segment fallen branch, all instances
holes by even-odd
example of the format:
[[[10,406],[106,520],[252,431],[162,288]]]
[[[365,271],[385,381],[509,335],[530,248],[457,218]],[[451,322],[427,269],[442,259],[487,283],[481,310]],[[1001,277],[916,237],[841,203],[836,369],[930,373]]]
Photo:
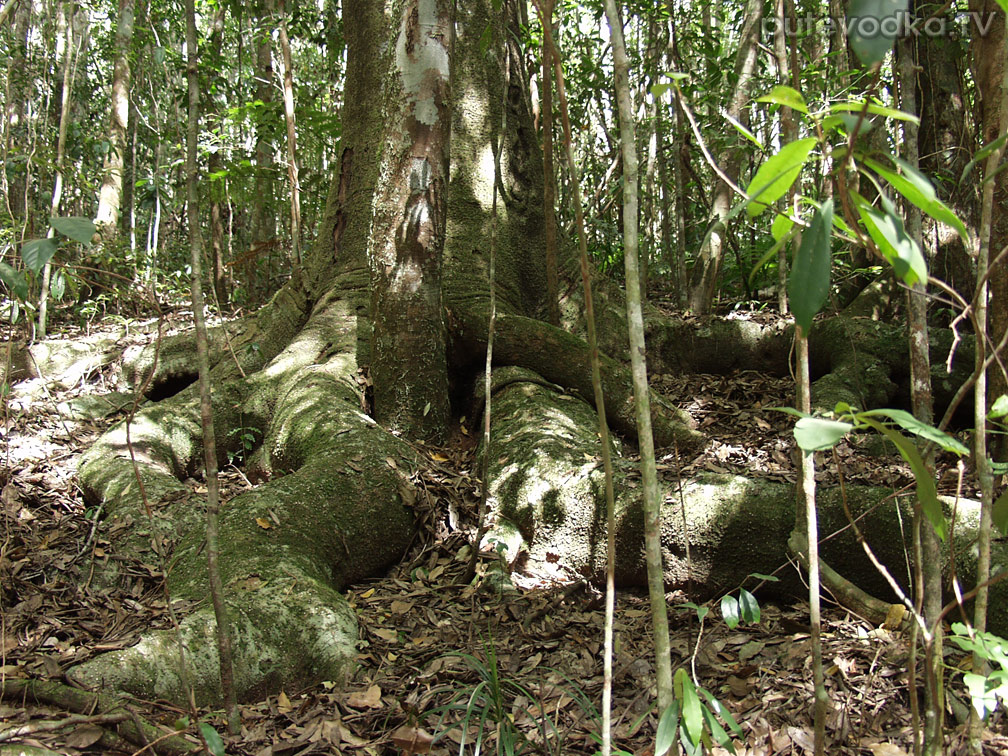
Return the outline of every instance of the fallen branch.
[[[191,753],[199,744],[194,740],[189,740],[178,734],[166,734],[164,730],[148,722],[127,706],[122,698],[107,694],[90,692],[52,681],[6,678],[0,686],[0,698],[54,705],[85,716],[76,719],[72,716],[51,724],[64,726],[86,722],[91,723],[116,724],[116,735],[141,748],[151,747],[154,752],[168,756],[181,756]],[[0,732],[0,743],[14,729],[23,729],[27,725]],[[43,723],[33,723],[37,726]]]

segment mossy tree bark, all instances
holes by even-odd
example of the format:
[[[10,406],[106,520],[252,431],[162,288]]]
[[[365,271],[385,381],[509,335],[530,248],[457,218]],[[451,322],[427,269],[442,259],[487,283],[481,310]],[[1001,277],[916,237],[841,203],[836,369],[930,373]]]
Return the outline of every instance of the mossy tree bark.
[[[356,619],[341,590],[401,559],[414,534],[423,489],[414,483],[425,461],[409,442],[369,417],[358,371],[374,364],[369,246],[388,216],[401,223],[408,186],[387,196],[375,190],[383,184],[383,147],[404,123],[386,121],[385,89],[402,23],[401,11],[370,0],[347,0],[343,5],[348,54],[342,149],[317,240],[298,272],[258,312],[229,327],[230,349],[210,343],[217,453],[242,452],[240,438],[251,433],[260,443],[244,464],[256,487],[224,504],[220,514],[220,563],[232,622],[235,688],[241,700],[349,675],[356,655]],[[546,312],[542,220],[542,167],[514,18],[505,53],[483,49],[479,42],[492,16],[489,1],[459,4],[452,70],[451,168],[446,187],[441,285],[453,412],[475,419],[482,405],[470,395],[483,364],[489,306],[488,263],[495,160],[501,168],[495,268],[499,319],[494,352],[493,444],[487,480],[497,529],[530,558],[590,577],[601,575],[604,559],[597,417],[588,403],[587,349],[583,340],[537,319]],[[150,549],[174,548],[168,584],[173,597],[198,602],[179,631],[151,631],[136,647],[95,657],[69,673],[81,682],[182,701],[188,698],[178,659],[181,638],[198,702],[220,701],[218,663],[207,597],[202,505],[183,481],[200,473],[203,445],[194,386],[145,405],[130,422],[111,429],[84,455],[79,477],[87,498],[101,504],[111,548],[152,560]],[[751,570],[770,572],[784,561],[795,508],[791,485],[732,478],[683,481],[687,520],[665,513],[661,525],[666,584],[699,586],[708,595],[737,584]],[[637,585],[644,581],[642,517],[633,472],[625,469],[617,485],[617,583]],[[607,418],[631,440],[635,438],[629,370],[610,358],[603,361]],[[701,440],[681,413],[651,397],[656,443],[693,447]],[[186,337],[166,343],[158,375],[190,380],[193,341]],[[851,494],[855,508],[864,511],[889,493],[866,488]],[[896,526],[883,518],[877,522],[889,546]],[[138,383],[153,369],[143,357],[135,362]],[[847,547],[834,559],[840,569],[859,550]],[[673,352],[675,336],[668,331],[657,351]],[[114,559],[100,579],[115,580]],[[774,344],[767,353],[787,355],[786,345]],[[755,355],[763,348],[751,338],[745,346]],[[568,319],[575,305],[567,300],[562,309]]]

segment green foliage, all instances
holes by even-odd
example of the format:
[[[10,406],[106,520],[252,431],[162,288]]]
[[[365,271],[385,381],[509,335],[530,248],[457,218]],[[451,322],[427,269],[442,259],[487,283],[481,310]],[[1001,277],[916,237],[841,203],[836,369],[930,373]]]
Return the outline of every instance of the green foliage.
[[[907,0],[850,0],[847,16],[849,31],[849,44],[863,65],[870,66],[880,63],[889,51],[902,28],[902,19],[907,10]]]
[[[991,633],[977,631],[961,623],[957,622],[952,625],[953,634],[949,636],[949,640],[973,655],[974,659],[978,659],[995,664],[999,667],[986,675],[964,672],[963,679],[974,707],[981,718],[986,719],[987,715],[996,710],[999,700],[1004,705],[1008,700],[1008,641]]]
[[[852,430],[871,429],[882,435],[893,444],[910,467],[915,479],[917,497],[923,512],[941,539],[946,541],[948,533],[944,513],[938,497],[934,477],[924,460],[922,452],[899,428],[926,443],[935,444],[945,451],[961,456],[969,455],[967,447],[953,437],[934,427],[920,421],[908,412],[892,409],[879,409],[860,412],[843,403],[839,403],[834,411],[835,419],[811,416],[791,408],[774,408],[800,417],[793,430],[796,443],[806,454],[833,447]]]
[[[512,679],[501,675],[497,660],[495,647],[492,638],[483,642],[484,660],[467,653],[456,652],[447,655],[461,659],[476,676],[477,682],[471,686],[456,689],[448,704],[434,708],[429,714],[438,716],[434,739],[435,743],[452,729],[460,728],[458,756],[464,755],[471,731],[476,730],[476,735],[472,747],[475,753],[482,753],[485,742],[490,734],[494,735],[495,754],[511,756],[547,749],[547,753],[559,753],[558,731],[551,717],[544,710],[539,723],[543,740],[538,745],[529,741],[516,725],[512,714],[518,696],[532,702],[537,698],[527,687]],[[457,721],[446,721],[449,715],[457,715]]]
[[[674,678],[674,702],[662,712],[656,734],[655,751],[656,756],[667,754],[677,745],[689,756],[698,756],[716,745],[734,754],[734,745],[728,730],[740,737],[744,736],[742,730],[730,712],[704,687],[696,685],[684,668],[678,668]]]
[[[831,199],[823,203],[813,216],[811,224],[802,237],[802,241],[793,263],[788,286],[788,295],[797,325],[807,333],[811,326],[813,318],[825,302],[829,293],[831,261],[830,244],[832,236],[833,203]]]

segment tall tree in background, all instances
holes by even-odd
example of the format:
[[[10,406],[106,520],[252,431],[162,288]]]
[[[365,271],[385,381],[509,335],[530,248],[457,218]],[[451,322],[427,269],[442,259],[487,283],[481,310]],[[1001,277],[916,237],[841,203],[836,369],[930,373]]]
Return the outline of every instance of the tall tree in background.
[[[28,55],[27,38],[32,4],[27,0],[21,0],[15,6],[10,51],[7,69],[4,115],[4,164],[19,151],[21,159],[25,157],[22,150],[14,147],[24,147],[26,135],[26,108],[28,97]],[[27,225],[26,179],[26,165],[15,165],[13,172],[3,171],[3,188],[12,218]]]
[[[117,237],[123,193],[124,158],[130,109],[131,66],[130,61],[135,15],[135,0],[119,0],[114,49],[114,63],[112,83],[108,140],[109,148],[106,156],[103,179],[99,195],[98,209],[95,220],[104,239],[109,242]]]
[[[705,315],[711,312],[717,289],[727,231],[726,225],[732,202],[733,190],[724,180],[718,180],[713,201],[711,225],[691,272],[687,300],[688,309],[694,314]],[[762,0],[749,0],[746,9],[735,64],[735,86],[727,112],[730,117],[744,124],[748,122],[745,107],[750,96],[749,91],[755,72],[763,4]],[[732,181],[737,183],[744,153],[733,138],[721,162],[725,173]]]
[[[971,0],[970,7],[979,21],[973,38],[972,63],[981,116],[979,127],[981,142],[986,145],[997,139],[1004,126],[1000,121],[1002,92],[1006,63],[1006,51],[1005,14],[996,0]],[[999,345],[1008,335],[1008,270],[1008,255],[1002,254],[1008,245],[1008,172],[1002,168],[993,178],[993,198],[989,245],[990,253],[990,291],[989,328],[992,345]],[[988,377],[988,396],[991,401],[1008,392],[1008,384],[1004,372],[1004,349],[1000,361],[992,364]],[[1008,444],[1002,440],[994,444],[994,453],[999,460],[1008,459]]]
[[[59,214],[64,188],[63,166],[70,114],[73,71],[74,24],[73,20],[76,4],[71,1],[59,3],[57,30],[57,58],[62,60],[62,78],[60,116],[58,130],[53,186],[50,207],[50,215],[55,216]],[[39,298],[36,337],[45,338],[47,331],[47,317],[52,265],[48,261],[43,268]],[[54,237],[54,229],[50,226],[48,233],[49,238]]]
[[[273,28],[272,13],[273,0],[259,0],[257,7],[257,21],[255,45],[255,97],[257,104],[255,155],[255,192],[252,200],[251,243],[245,267],[245,283],[248,303],[257,301],[258,258],[273,244],[276,236],[276,223],[273,206],[274,184],[273,178],[274,152],[273,136],[275,129],[273,119],[272,104],[274,100],[271,32]]]

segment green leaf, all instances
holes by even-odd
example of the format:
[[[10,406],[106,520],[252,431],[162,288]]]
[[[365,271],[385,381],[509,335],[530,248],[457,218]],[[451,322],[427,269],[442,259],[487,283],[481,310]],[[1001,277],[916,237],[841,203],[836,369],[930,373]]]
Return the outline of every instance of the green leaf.
[[[727,724],[730,730],[740,737],[743,736],[743,731],[727,708],[705,688],[700,687],[700,692],[707,700],[710,708],[715,713]]]
[[[801,449],[807,453],[818,450],[831,448],[851,430],[855,427],[849,423],[818,417],[804,417],[796,423],[793,432],[796,442]]]
[[[746,207],[750,217],[756,217],[783,195],[796,180],[812,149],[818,141],[813,136],[785,144],[779,152],[762,164],[750,182],[746,190],[752,202]]]
[[[215,729],[210,724],[203,722],[199,722],[198,727],[207,747],[214,756],[224,756],[225,752],[224,744],[220,736]]]
[[[29,295],[29,290],[23,274],[4,262],[0,262],[0,279],[14,296],[22,300],[26,300]]]
[[[906,233],[902,219],[895,212],[895,208],[887,198],[881,196],[884,212],[874,209],[862,198],[858,196],[855,203],[861,218],[869,234],[881,253],[892,266],[894,271],[909,287],[927,280],[927,271],[926,262],[916,241]]]
[[[702,706],[693,682],[684,668],[679,668],[675,675],[675,686],[681,693],[683,727],[693,743],[699,743],[703,732],[703,723]]]
[[[755,572],[748,574],[748,576],[759,580],[770,582],[779,582],[779,578],[773,575]]]
[[[863,65],[871,66],[882,61],[891,48],[896,37],[901,33],[903,26],[902,20],[907,11],[907,0],[850,0],[846,22],[848,26],[849,43]]]
[[[1003,417],[1008,414],[1008,395],[1002,394],[994,401],[988,414],[988,419],[995,420]]]
[[[981,719],[986,719],[987,714],[993,712],[997,706],[997,698],[998,686],[994,685],[990,679],[981,675],[967,672],[963,676],[963,680],[969,692],[973,705]]]
[[[1008,488],[992,503],[992,520],[994,525],[1002,535],[1008,535]]]
[[[894,189],[923,212],[936,220],[956,230],[962,240],[968,244],[969,236],[964,224],[949,207],[938,198],[930,180],[903,160],[894,158],[902,171],[902,175],[887,169],[873,160],[866,158],[864,162],[892,185]]]
[[[676,742],[679,723],[679,707],[678,702],[674,702],[665,709],[660,718],[656,733],[655,756],[663,756],[674,746]]]
[[[916,115],[908,113],[873,102],[869,102],[867,106],[866,112],[870,114],[883,116],[884,117],[905,121],[919,125],[920,120]],[[864,101],[852,100],[844,102],[832,104],[829,108],[831,112],[849,112],[858,113],[866,108]]]
[[[22,244],[21,252],[22,258],[26,266],[30,270],[37,275],[46,264],[51,260],[57,249],[54,239],[44,238],[42,239],[35,239],[27,241]]]
[[[53,275],[50,284],[50,292],[54,301],[58,302],[61,301],[66,290],[66,278],[64,272],[61,270],[57,270]]]
[[[892,420],[905,430],[911,433],[941,446],[943,450],[963,456],[969,455],[969,449],[955,438],[932,426],[924,423],[907,411],[895,409],[882,408],[861,413],[858,417],[870,417],[881,416]]]
[[[754,595],[744,589],[740,589],[740,593],[739,602],[743,618],[750,624],[758,624],[761,616],[760,608],[757,600]]]
[[[759,149],[763,150],[763,144],[748,128],[737,119],[726,112],[723,115],[741,134],[755,144]]]
[[[707,727],[710,732],[712,737],[715,742],[733,754],[735,753],[734,747],[730,737],[712,713],[707,707],[703,707],[702,711]]]
[[[739,602],[732,596],[728,594],[721,599],[720,606],[721,613],[724,620],[729,629],[736,629],[740,623],[741,617],[739,607]]]
[[[800,92],[791,87],[783,85],[777,85],[767,94],[756,99],[756,102],[762,102],[773,103],[789,107],[797,111],[808,114],[808,108]]]
[[[60,233],[86,246],[90,245],[96,232],[96,228],[93,222],[89,218],[81,217],[52,217],[49,222],[53,228]]]
[[[790,232],[794,225],[794,221],[789,217],[783,214],[777,213],[771,225],[771,233],[776,242],[780,242]]]
[[[910,466],[915,478],[916,492],[918,501],[924,514],[931,523],[936,533],[943,542],[947,540],[947,525],[941,504],[938,499],[936,486],[933,474],[928,468],[916,446],[902,434],[863,414],[859,417],[867,424],[881,433],[896,446],[901,455]]]
[[[813,318],[825,302],[829,293],[831,258],[830,249],[833,209],[833,202],[831,198],[823,203],[813,216],[811,223],[802,236],[802,240],[793,262],[788,285],[788,296],[796,323],[807,334],[811,326]]]

